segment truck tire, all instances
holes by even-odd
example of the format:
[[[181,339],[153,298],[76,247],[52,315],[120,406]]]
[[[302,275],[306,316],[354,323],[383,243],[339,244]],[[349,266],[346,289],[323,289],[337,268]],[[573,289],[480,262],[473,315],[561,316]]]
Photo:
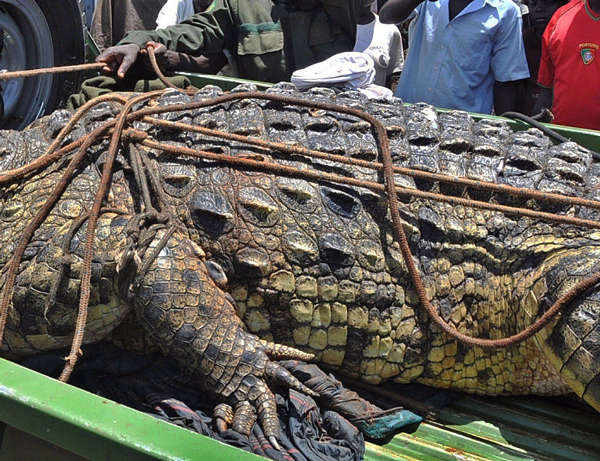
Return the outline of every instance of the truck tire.
[[[80,0],[0,0],[0,27],[4,32],[4,48],[0,57],[0,68],[8,71],[80,64],[85,61],[85,28],[84,11]],[[1,129],[21,129],[39,117],[48,113],[64,104],[69,94],[77,91],[81,82],[81,73],[64,73],[47,75],[31,78],[2,81],[2,94],[4,105],[4,115],[0,123]]]

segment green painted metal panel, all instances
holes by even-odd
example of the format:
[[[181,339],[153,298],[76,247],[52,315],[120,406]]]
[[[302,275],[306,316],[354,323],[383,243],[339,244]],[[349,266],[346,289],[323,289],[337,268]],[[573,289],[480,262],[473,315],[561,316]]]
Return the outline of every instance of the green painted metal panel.
[[[32,371],[0,358],[0,422],[13,427],[90,460],[146,460],[151,459],[174,460],[192,460],[205,459],[227,461],[233,459],[247,461],[263,459],[257,456],[163,421]]]
[[[12,461],[16,460],[25,461],[36,461],[40,460],[47,461],[86,461],[86,459],[69,451],[10,426],[6,426],[4,434],[0,434],[0,461]]]
[[[196,88],[201,88],[207,85],[215,85],[226,91],[233,89],[236,85],[252,83],[260,90],[264,90],[274,85],[269,83],[238,78],[219,75],[202,74],[196,73],[177,72],[178,75],[186,76]]]
[[[402,459],[437,460],[485,460],[508,461],[543,460],[572,461],[600,459],[600,416],[593,410],[583,405],[574,405],[570,399],[548,399],[533,397],[519,397],[503,398],[477,397],[459,394],[455,401],[438,411],[436,420],[423,423],[412,434],[399,434],[391,441],[382,447],[368,443],[366,459],[372,461]]]

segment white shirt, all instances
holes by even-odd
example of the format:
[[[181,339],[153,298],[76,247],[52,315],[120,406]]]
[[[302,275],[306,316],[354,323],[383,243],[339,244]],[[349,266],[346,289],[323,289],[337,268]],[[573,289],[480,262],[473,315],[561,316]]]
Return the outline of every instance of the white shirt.
[[[159,12],[156,21],[157,29],[163,28],[180,23],[194,14],[193,0],[168,0]]]
[[[400,32],[397,26],[392,24],[382,24],[379,20],[378,16],[374,14],[375,18],[371,23],[363,25],[357,25],[355,45],[353,51],[366,53],[373,58],[376,72],[374,83],[385,87],[387,76],[402,70],[404,63],[402,40]]]

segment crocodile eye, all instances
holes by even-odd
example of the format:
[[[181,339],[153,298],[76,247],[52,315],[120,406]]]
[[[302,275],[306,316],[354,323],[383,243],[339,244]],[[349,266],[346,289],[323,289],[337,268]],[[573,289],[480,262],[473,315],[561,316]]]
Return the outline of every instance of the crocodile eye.
[[[224,289],[227,287],[228,279],[226,274],[221,265],[211,259],[204,264],[207,270],[210,277],[212,278],[216,285],[222,289]]]

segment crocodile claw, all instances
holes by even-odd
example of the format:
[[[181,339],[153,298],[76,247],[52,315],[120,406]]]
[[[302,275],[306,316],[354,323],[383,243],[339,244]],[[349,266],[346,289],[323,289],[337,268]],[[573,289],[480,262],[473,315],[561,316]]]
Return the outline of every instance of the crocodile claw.
[[[260,344],[267,355],[273,359],[278,360],[288,360],[288,359],[304,361],[308,362],[314,360],[315,356],[313,354],[304,352],[292,347],[284,345],[273,343],[263,340],[259,340]]]
[[[216,426],[219,433],[222,433],[227,430],[228,426],[232,424],[233,418],[234,418],[233,411],[230,405],[222,403],[215,407],[213,411],[213,415],[215,419]]]
[[[286,369],[280,365],[274,362],[268,362],[265,371],[265,375],[269,380],[269,382],[277,383],[283,385],[312,397],[319,397],[319,394],[315,392],[303,384]]]
[[[281,451],[281,448],[276,438],[275,438],[271,436],[268,439],[271,444],[276,450]]]
[[[217,429],[221,431],[229,427],[248,437],[257,419],[266,437],[275,448],[279,450],[280,425],[278,417],[276,399],[269,386],[282,386],[315,397],[319,395],[303,384],[287,370],[272,359],[281,359],[310,360],[314,356],[293,348],[264,341],[244,332],[238,331],[238,344],[243,344],[243,349],[238,355],[234,354],[231,360],[238,361],[236,365],[220,377],[208,376],[209,380],[216,385],[214,389],[229,404],[215,411],[217,422]]]
[[[248,375],[243,379],[241,384],[237,391],[232,395],[231,401],[236,407],[246,400],[256,409],[258,415],[258,419],[267,438],[273,437],[279,439],[280,428],[275,397],[264,381],[253,375]]]

